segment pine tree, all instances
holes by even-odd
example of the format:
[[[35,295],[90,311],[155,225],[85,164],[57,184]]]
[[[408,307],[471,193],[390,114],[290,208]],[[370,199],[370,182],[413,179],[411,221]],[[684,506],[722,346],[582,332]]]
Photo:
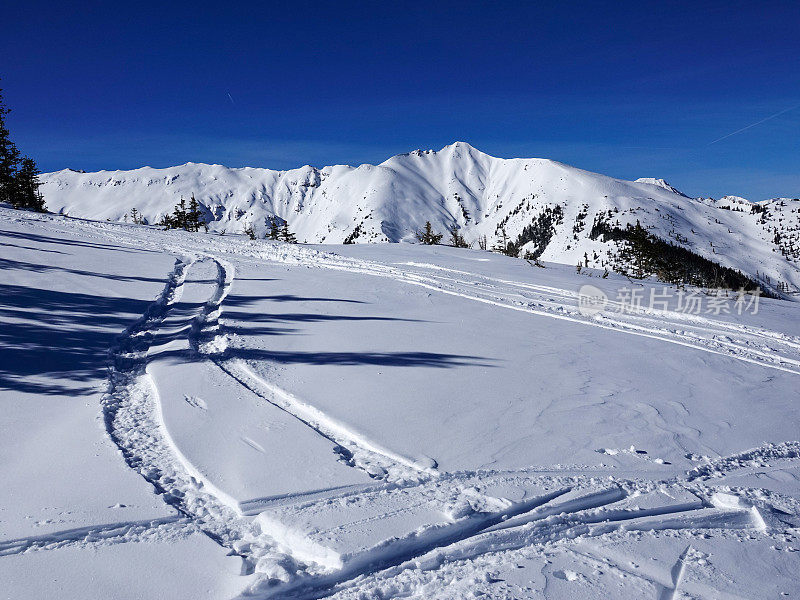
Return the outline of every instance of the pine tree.
[[[501,230],[501,238],[498,242],[492,249],[493,251],[505,254],[514,257],[518,256],[520,248],[515,244],[509,240],[504,226]]]
[[[252,224],[248,223],[245,227],[244,229],[244,233],[248,236],[250,240],[254,240],[256,239],[256,235],[255,230]]]
[[[20,208],[45,212],[45,206],[43,198],[39,191],[40,183],[38,179],[39,171],[34,160],[28,157],[21,158],[20,153],[10,138],[10,134],[5,121],[5,116],[11,111],[3,104],[2,89],[0,89],[0,202],[8,202],[15,208]]]
[[[45,212],[45,206],[43,198],[41,194],[38,190],[40,183],[38,179],[39,171],[34,160],[28,157],[24,157],[15,178],[15,207],[23,208],[40,212]]]
[[[187,219],[187,212],[185,199],[181,196],[180,202],[176,205],[173,213],[172,224],[173,227],[188,230]]]
[[[269,217],[269,226],[268,239],[277,241],[281,239],[281,233],[280,226],[278,221],[278,217]]]
[[[469,246],[464,237],[459,233],[459,229],[458,225],[454,224],[449,229],[450,238],[450,242],[453,247],[460,248],[468,248]]]
[[[6,108],[3,102],[2,89],[0,89],[0,202],[4,202],[12,204],[15,208],[19,206],[17,197],[16,176],[17,170],[19,166],[19,152],[10,138],[10,133],[5,124],[5,115],[9,113],[10,109]]]
[[[443,236],[443,234],[434,233],[430,221],[426,221],[425,228],[421,231],[416,231],[416,236],[419,242],[426,245],[436,245],[440,243]]]
[[[199,204],[194,195],[192,194],[187,215],[187,230],[196,232],[199,231],[200,226],[205,224],[202,213],[199,208]]]
[[[289,243],[293,244],[297,242],[295,235],[289,230],[288,226],[288,222],[284,220],[283,224],[280,231],[280,240]]]

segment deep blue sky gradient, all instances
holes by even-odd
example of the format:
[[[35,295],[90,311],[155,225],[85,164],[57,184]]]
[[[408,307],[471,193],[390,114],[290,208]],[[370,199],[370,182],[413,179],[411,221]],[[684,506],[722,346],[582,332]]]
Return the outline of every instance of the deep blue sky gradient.
[[[0,9],[0,85],[13,112],[7,120],[20,149],[36,158],[43,170],[160,167],[192,161],[285,169],[303,165],[374,162],[417,148],[437,148],[461,139],[496,157],[546,157],[617,177],[661,176],[690,195],[740,194],[755,200],[778,196],[800,197],[800,2],[631,2],[597,3],[409,2],[78,3],[17,2]],[[722,140],[718,139],[762,120],[767,120]]]

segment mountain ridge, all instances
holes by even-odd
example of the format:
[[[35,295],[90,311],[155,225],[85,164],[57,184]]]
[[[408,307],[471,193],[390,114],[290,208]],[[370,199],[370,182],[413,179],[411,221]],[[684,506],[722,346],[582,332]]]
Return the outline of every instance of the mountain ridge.
[[[440,233],[455,226],[470,243],[485,240],[490,248],[510,241],[518,243],[520,256],[535,256],[542,260],[602,269],[619,269],[615,258],[621,242],[591,237],[592,225],[599,218],[612,218],[612,224],[624,228],[638,223],[657,238],[682,247],[721,266],[741,271],[771,289],[784,288],[794,291],[800,288],[800,200],[777,199],[754,203],[732,196],[715,199],[690,198],[660,179],[649,178],[627,181],[579,169],[547,158],[494,158],[465,142],[457,142],[438,150],[421,150],[395,155],[376,165],[335,165],[318,168],[309,165],[282,171],[253,167],[230,168],[217,164],[192,163],[160,169],[150,167],[89,173],[65,170],[42,175],[42,192],[50,210],[74,216],[123,222],[134,206],[147,223],[157,223],[181,199],[196,195],[212,231],[240,233],[249,225],[262,237],[273,215],[288,222],[300,241],[311,243],[413,242],[416,231],[429,220]]]

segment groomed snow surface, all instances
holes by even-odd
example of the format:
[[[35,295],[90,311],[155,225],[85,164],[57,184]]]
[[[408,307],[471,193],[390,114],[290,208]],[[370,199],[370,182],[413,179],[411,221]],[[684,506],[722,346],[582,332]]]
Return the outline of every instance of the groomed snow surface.
[[[400,244],[316,247],[247,240],[241,236],[163,231],[147,227],[0,210],[0,316],[0,598],[304,598],[654,598],[800,598],[800,324],[798,303],[762,298],[757,314],[687,314],[669,309],[624,311],[613,301],[628,279],[547,263],[545,269],[489,252]],[[580,314],[578,289],[593,284],[613,300],[599,315]],[[647,293],[663,284],[635,282]]]

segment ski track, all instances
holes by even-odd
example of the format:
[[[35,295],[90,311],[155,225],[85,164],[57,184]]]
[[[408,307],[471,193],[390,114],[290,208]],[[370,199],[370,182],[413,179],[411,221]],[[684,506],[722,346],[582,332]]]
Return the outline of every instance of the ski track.
[[[561,300],[554,301],[555,294],[548,288],[538,290],[532,285],[495,279],[506,285],[525,288],[525,294],[496,285],[485,285],[487,291],[478,291],[474,281],[466,281],[440,276],[398,271],[396,279],[440,292],[518,311],[664,341],[800,375],[800,343],[793,337],[772,331],[753,328],[695,315],[687,315],[672,311],[657,311],[639,310],[632,314],[623,313],[623,306],[610,300],[609,305],[616,311],[601,313],[593,318],[581,316],[577,309],[578,293],[568,294],[560,290]],[[767,343],[784,346],[784,354],[762,349]],[[657,324],[670,321],[674,327],[662,327]],[[738,335],[740,339],[731,339],[731,335]]]
[[[639,509],[615,510],[610,507],[627,497],[626,492],[616,486],[608,489],[585,494],[576,499],[555,504],[551,503],[571,490],[567,488],[513,506],[507,510],[480,516],[475,522],[457,523],[427,539],[423,538],[410,548],[398,543],[399,548],[385,552],[374,552],[362,560],[357,560],[335,573],[297,579],[287,584],[261,588],[257,586],[239,598],[256,597],[266,600],[277,598],[291,598],[310,600],[328,597],[363,583],[365,578],[388,579],[406,570],[472,560],[484,555],[534,546],[547,546],[571,540],[591,538],[621,531],[645,531],[719,529],[757,530],[758,526],[749,510],[726,510],[684,505]],[[513,522],[504,528],[506,518]]]
[[[0,557],[42,550],[51,550],[66,547],[85,547],[91,545],[109,544],[169,539],[185,536],[197,530],[189,519],[179,516],[170,516],[156,519],[95,525],[61,531],[43,535],[9,540],[0,542]]]
[[[188,340],[191,349],[268,402],[284,410],[328,440],[350,465],[374,477],[413,487],[433,478],[457,481],[461,474],[448,474],[379,446],[285,391],[255,375],[245,363],[225,358],[226,340],[220,321],[222,306],[234,280],[233,264],[207,252],[188,236],[174,236],[174,245],[157,243],[136,228],[84,221],[80,230],[93,230],[98,236],[119,243],[120,233],[126,234],[132,244],[179,255],[162,292],[141,318],[124,331],[112,353],[109,387],[102,404],[105,426],[129,467],[141,474],[179,515],[160,519],[84,527],[45,535],[0,542],[0,556],[92,543],[122,543],[172,535],[185,535],[198,529],[243,560],[242,574],[259,574],[243,597],[320,599],[372,579],[381,581],[424,564],[454,563],[493,553],[598,536],[621,531],[736,529],[763,531],[764,522],[753,508],[726,508],[703,502],[638,509],[613,507],[630,495],[623,485],[617,484],[598,490],[596,483],[588,485],[577,498],[562,499],[573,487],[563,487],[499,511],[482,513],[424,533],[410,542],[385,546],[381,551],[363,556],[335,572],[294,559],[291,548],[280,547],[242,512],[240,506],[203,477],[173,443],[161,417],[157,390],[147,371],[149,347],[172,306],[180,299],[190,267],[197,262],[212,260],[218,269],[216,290],[189,323]],[[241,241],[214,239],[214,250],[240,255],[236,258],[319,267],[388,278],[450,295],[518,311],[661,340],[800,375],[800,339],[780,333],[681,313],[635,314],[607,314],[598,319],[581,317],[577,311],[577,294],[560,289],[475,275],[432,265],[404,264],[427,272],[423,273],[291,246],[244,247]],[[769,460],[800,458],[800,441],[762,447],[710,461],[669,482],[704,497],[703,480]],[[677,598],[689,545],[672,568],[670,587],[662,586],[660,600]],[[652,488],[653,482],[628,482],[629,487]],[[367,490],[341,490],[344,495],[363,493]],[[35,217],[31,222],[47,223],[46,217]],[[472,276],[471,282],[450,274]],[[672,324],[667,328],[656,325],[666,320]],[[445,276],[428,271],[451,271]],[[766,343],[782,348],[780,354]]]
[[[693,481],[697,479],[704,480],[722,476],[733,470],[756,466],[762,467],[767,466],[767,460],[795,460],[800,459],[800,442],[794,441],[778,444],[767,443],[757,448],[751,449],[729,456],[713,459],[702,465],[696,467],[687,472],[686,481]]]
[[[218,268],[217,289],[193,323],[189,343],[198,354],[211,358],[220,369],[240,384],[271,404],[288,413],[321,436],[334,444],[335,451],[342,456],[346,463],[367,473],[370,477],[392,481],[420,480],[439,475],[434,465],[426,465],[382,447],[327,415],[315,407],[304,402],[292,394],[259,377],[242,361],[225,358],[226,341],[219,322],[223,302],[230,290],[234,277],[234,268],[229,262],[209,257]]]
[[[334,451],[341,454],[351,466],[361,469],[374,478],[418,482],[438,474],[433,467],[422,465],[381,448],[332,420],[317,409],[303,403],[293,396],[253,375],[243,364],[222,359],[227,344],[219,319],[224,301],[234,280],[234,268],[229,262],[207,255],[183,254],[170,274],[164,289],[142,317],[124,332],[115,351],[108,392],[103,401],[104,418],[109,435],[119,448],[128,465],[142,475],[168,503],[188,518],[210,537],[243,559],[243,573],[264,572],[271,578],[288,580],[299,572],[315,572],[320,567],[296,561],[292,556],[292,549],[275,543],[268,532],[261,531],[242,511],[239,503],[217,488],[201,474],[179,450],[164,425],[156,386],[147,372],[148,354],[151,344],[172,306],[180,300],[188,271],[195,262],[213,261],[218,271],[215,289],[211,297],[191,320],[188,329],[188,346],[198,355],[213,362],[223,371],[271,403],[287,412],[333,443]]]
[[[293,395],[256,375],[242,360],[215,360],[220,368],[242,385],[263,399],[291,415],[326,439],[332,442],[336,450],[350,466],[361,469],[371,477],[378,479],[385,479],[392,482],[422,481],[430,477],[439,477],[439,471],[432,465],[424,465],[410,458],[402,456],[371,441],[310,405],[303,402]]]
[[[686,558],[691,548],[690,544],[681,554],[674,566],[672,568],[670,573],[672,581],[672,588],[665,588],[659,598],[659,600],[676,600],[679,586],[683,577],[686,567]]]
[[[201,531],[242,559],[242,573],[252,573],[262,562],[273,564],[272,572],[288,578],[290,572],[306,569],[307,565],[296,564],[288,553],[276,547],[267,535],[254,528],[251,520],[243,516],[236,502],[217,489],[198,472],[176,447],[163,424],[157,390],[146,369],[150,344],[172,305],[180,299],[188,269],[199,257],[184,257],[177,261],[164,289],[142,318],[122,334],[118,347],[113,354],[114,358],[109,380],[109,390],[103,401],[104,418],[109,435],[119,448],[127,464],[145,478],[165,501],[191,520]],[[192,320],[189,330],[190,346],[200,348],[203,325],[213,326],[219,306],[229,287],[229,279],[221,277],[212,297]],[[222,263],[217,262],[218,268],[223,274]]]

